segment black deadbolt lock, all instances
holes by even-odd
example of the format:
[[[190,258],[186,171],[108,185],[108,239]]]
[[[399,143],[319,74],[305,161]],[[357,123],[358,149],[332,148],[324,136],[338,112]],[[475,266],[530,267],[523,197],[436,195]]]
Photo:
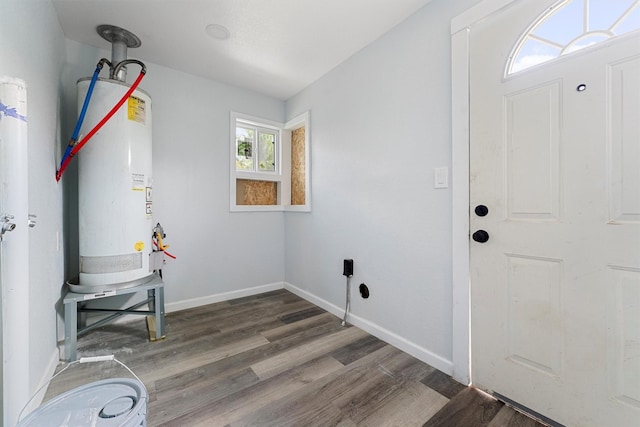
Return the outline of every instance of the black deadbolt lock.
[[[475,214],[480,217],[483,217],[487,215],[489,211],[488,207],[482,204],[475,207]]]
[[[474,232],[472,236],[473,240],[480,243],[486,243],[489,239],[489,234],[487,231],[483,230],[479,230],[475,232]]]

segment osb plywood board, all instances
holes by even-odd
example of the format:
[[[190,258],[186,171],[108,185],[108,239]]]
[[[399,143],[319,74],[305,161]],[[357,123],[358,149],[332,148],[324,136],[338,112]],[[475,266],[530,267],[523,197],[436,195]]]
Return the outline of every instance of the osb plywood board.
[[[303,127],[292,131],[291,142],[292,146],[291,155],[291,205],[304,205],[306,201],[305,174],[305,128]]]
[[[277,183],[268,181],[244,180],[239,179],[236,183],[236,192],[242,194],[242,199],[236,204],[245,205],[277,205]]]

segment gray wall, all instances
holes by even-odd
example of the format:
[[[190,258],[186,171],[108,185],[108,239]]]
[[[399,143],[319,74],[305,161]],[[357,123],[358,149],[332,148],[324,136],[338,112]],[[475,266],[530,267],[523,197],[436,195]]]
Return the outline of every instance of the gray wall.
[[[475,2],[467,0],[433,1],[401,24],[287,101],[287,118],[309,109],[311,114],[313,212],[309,214],[287,213],[285,225],[286,282],[335,305],[344,307],[344,279],[341,275],[343,258],[353,258],[355,263],[354,286],[364,282],[370,287],[371,297],[364,301],[356,291],[352,303],[352,314],[405,340],[420,353],[437,356],[448,361],[452,360],[452,256],[451,189],[434,189],[434,167],[451,166],[451,97],[450,20]]]
[[[167,297],[169,303],[281,282],[284,276],[283,215],[278,212],[229,213],[229,200],[230,110],[280,122],[284,122],[284,103],[266,96],[151,65],[144,87],[152,94],[154,105],[153,165],[154,171],[154,220],[161,221],[168,234],[167,240],[178,259],[170,262],[166,269]]]
[[[153,126],[153,173],[154,221],[162,224],[165,229],[170,252],[177,256],[178,260],[170,260],[163,271],[166,285],[165,294],[168,308],[196,305],[214,295],[237,292],[249,288],[283,282],[284,277],[283,216],[281,212],[229,213],[230,110],[280,122],[284,122],[284,102],[253,92],[197,77],[145,61],[148,72],[139,86],[152,96]],[[70,116],[75,110],[75,83],[77,78],[91,75],[100,56],[110,58],[110,51],[98,49],[72,41],[67,41],[68,61],[65,67],[64,90],[64,107]],[[74,217],[69,224],[70,233],[68,267],[69,274],[77,273],[77,221]],[[69,194],[70,219],[77,208],[77,195]],[[134,80],[140,68],[129,65],[129,83]],[[69,182],[78,181],[70,167]],[[137,58],[135,48],[128,51],[129,58]],[[69,135],[73,128],[74,120],[65,126]]]
[[[229,295],[254,287],[286,282],[335,307],[344,305],[343,257],[355,259],[354,286],[365,281],[372,291],[370,300],[354,297],[352,312],[368,323],[397,336],[419,350],[450,362],[452,355],[451,189],[433,189],[433,167],[451,166],[450,59],[449,19],[478,2],[474,0],[435,0],[420,11],[286,102],[149,63],[142,86],[153,98],[154,219],[164,224],[171,250],[179,258],[165,266],[166,295],[169,308],[209,302],[212,295]],[[38,224],[31,235],[30,300],[24,303],[30,314],[29,340],[31,348],[28,378],[32,391],[48,373],[56,354],[56,308],[62,283],[77,271],[77,177],[72,165],[61,186],[54,181],[55,166],[75,122],[75,79],[91,74],[98,59],[111,53],[71,41],[65,42],[49,0],[0,0],[0,73],[24,78],[29,84],[30,210],[39,215]],[[229,114],[231,110],[282,122],[310,109],[311,115],[313,212],[309,213],[254,212],[229,213]],[[56,234],[64,230],[64,256],[56,247]]]
[[[56,305],[59,299],[63,281],[63,253],[57,250],[56,234],[62,232],[62,190],[55,180],[55,161],[60,139],[60,114],[59,107],[60,77],[65,55],[64,37],[52,5],[48,0],[0,0],[0,75],[17,77],[27,81],[28,115],[29,212],[37,214],[37,226],[29,231],[30,254],[29,259],[29,283],[21,285],[29,287],[29,300],[23,302],[23,309],[29,313],[28,339],[29,345],[29,372],[20,373],[23,381],[27,381],[32,392],[43,381],[57,361],[56,336]],[[5,408],[5,425],[13,425],[18,412],[26,402],[19,402],[12,396],[10,408]],[[5,319],[4,328],[23,328],[9,319]],[[12,384],[6,384],[5,395],[12,392]],[[10,362],[3,369],[13,369]]]

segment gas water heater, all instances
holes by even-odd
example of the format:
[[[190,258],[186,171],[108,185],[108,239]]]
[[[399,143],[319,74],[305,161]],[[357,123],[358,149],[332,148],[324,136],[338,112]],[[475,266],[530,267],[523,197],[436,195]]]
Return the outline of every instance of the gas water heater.
[[[150,95],[137,88],[108,121],[93,135],[93,139],[78,155],[79,251],[79,284],[70,286],[74,292],[91,293],[140,285],[153,277],[149,267],[152,239],[152,112]],[[98,78],[92,87],[91,102],[86,112],[80,134],[85,134],[106,115],[131,86],[126,83],[126,64],[141,62],[126,59],[127,47],[138,47],[141,43],[135,35],[121,28],[107,25],[98,27],[98,33],[112,44],[112,56],[109,79]],[[79,112],[91,85],[91,78],[82,78],[77,83]]]

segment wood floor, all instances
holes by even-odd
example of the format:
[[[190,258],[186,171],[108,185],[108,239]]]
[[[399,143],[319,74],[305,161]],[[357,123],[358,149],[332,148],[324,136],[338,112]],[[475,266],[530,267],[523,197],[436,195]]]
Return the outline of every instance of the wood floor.
[[[166,339],[150,343],[144,319],[103,327],[80,338],[78,344],[79,357],[111,354],[131,368],[145,384],[149,396],[147,426],[442,426],[533,427],[542,425],[478,391],[461,385],[446,375],[355,327],[341,327],[338,318],[285,290],[280,290],[259,295],[168,314],[166,318]],[[99,362],[72,366],[51,382],[45,400],[69,389],[100,379],[131,376],[115,362]]]

